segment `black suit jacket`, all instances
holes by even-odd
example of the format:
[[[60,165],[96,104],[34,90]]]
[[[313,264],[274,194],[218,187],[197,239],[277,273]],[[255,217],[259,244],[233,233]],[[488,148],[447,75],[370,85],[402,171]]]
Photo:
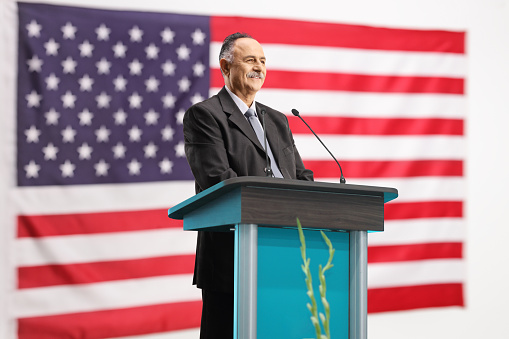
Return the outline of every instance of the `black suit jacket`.
[[[193,106],[186,111],[184,118],[184,132],[186,156],[196,181],[196,193],[204,190],[226,179],[239,176],[265,176],[266,159],[265,152],[254,131],[225,88],[223,87],[219,93],[204,101]],[[202,288],[233,293],[233,270],[234,242],[232,233],[198,232],[197,250],[193,283]],[[288,179],[313,180],[313,172],[305,168],[296,147],[285,115],[269,107],[256,102],[257,113],[263,108],[266,112],[265,121],[268,141],[279,168],[284,177]]]

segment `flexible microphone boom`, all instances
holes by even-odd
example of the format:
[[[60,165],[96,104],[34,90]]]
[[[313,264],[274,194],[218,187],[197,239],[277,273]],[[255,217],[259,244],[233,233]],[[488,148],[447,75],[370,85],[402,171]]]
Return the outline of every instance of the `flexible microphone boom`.
[[[260,112],[262,119],[262,125],[264,132],[264,147],[266,155],[266,163],[265,172],[267,177],[271,177],[273,176],[273,172],[271,168],[270,160],[268,156],[267,145],[267,138],[265,124],[265,116],[266,112],[265,109],[261,109],[261,112]]]
[[[344,178],[341,166],[329,149],[328,149],[322,141],[309,125],[307,123],[300,115],[300,114],[296,109],[292,109],[291,111],[293,115],[294,115],[300,118],[311,131],[320,142],[323,146],[328,152],[330,154],[337,164],[340,170],[341,175],[340,179],[340,183],[346,183],[346,179]]]

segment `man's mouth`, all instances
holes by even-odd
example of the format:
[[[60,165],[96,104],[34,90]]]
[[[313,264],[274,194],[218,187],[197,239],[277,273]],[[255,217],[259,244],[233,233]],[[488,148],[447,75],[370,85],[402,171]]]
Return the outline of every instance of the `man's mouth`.
[[[247,77],[250,78],[260,79],[264,79],[264,77],[265,77],[263,73],[257,72],[251,72],[247,74]]]

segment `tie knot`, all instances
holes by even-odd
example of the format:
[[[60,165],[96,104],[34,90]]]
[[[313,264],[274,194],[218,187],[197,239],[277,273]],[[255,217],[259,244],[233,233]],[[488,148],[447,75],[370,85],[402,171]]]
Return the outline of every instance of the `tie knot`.
[[[257,116],[256,111],[253,109],[250,108],[246,111],[245,116],[248,118],[250,118],[254,116],[255,117]]]

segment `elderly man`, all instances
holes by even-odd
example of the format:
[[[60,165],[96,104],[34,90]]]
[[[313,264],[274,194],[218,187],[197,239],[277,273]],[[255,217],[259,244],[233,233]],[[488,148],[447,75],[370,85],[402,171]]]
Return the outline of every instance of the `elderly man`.
[[[197,193],[210,187],[226,179],[239,176],[266,176],[267,166],[262,127],[258,115],[265,113],[265,124],[267,139],[267,154],[273,176],[288,179],[313,180],[313,172],[305,168],[296,147],[285,115],[269,107],[255,101],[255,95],[262,87],[266,74],[265,57],[261,45],[249,35],[242,33],[235,33],[225,38],[220,52],[219,61],[225,84],[218,94],[189,108],[184,117],[184,131],[186,156],[195,179]],[[232,233],[198,232],[196,258],[193,283],[202,290],[203,305],[200,338],[233,338],[233,273],[234,239]]]

